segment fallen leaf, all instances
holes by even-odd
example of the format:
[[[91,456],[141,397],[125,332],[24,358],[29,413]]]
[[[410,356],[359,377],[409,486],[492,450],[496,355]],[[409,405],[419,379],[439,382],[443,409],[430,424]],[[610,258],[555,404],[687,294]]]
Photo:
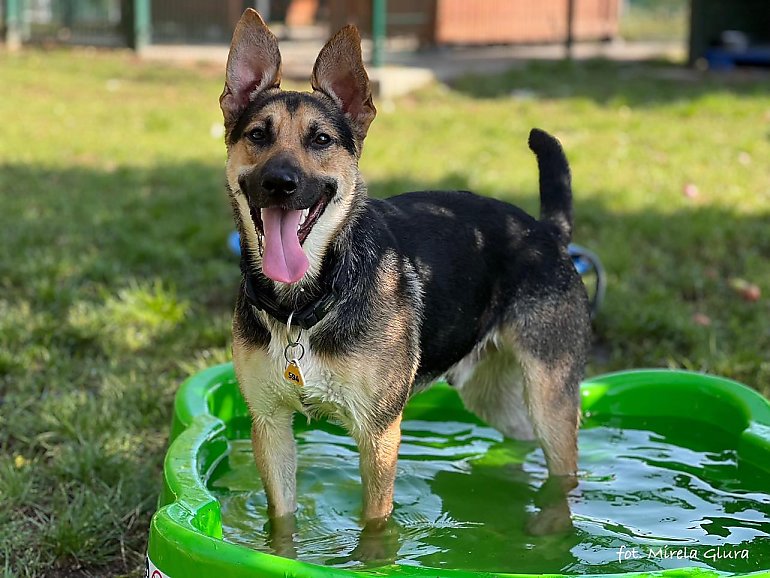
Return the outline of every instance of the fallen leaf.
[[[746,280],[741,278],[733,277],[728,280],[729,287],[744,300],[750,302],[757,302],[761,297],[761,290],[759,286]]]
[[[692,315],[692,321],[697,325],[704,327],[708,327],[713,323],[710,317],[703,313],[697,312]]]
[[[684,196],[690,199],[694,199],[698,197],[700,193],[698,188],[696,184],[691,183],[687,183],[684,187],[683,192]]]

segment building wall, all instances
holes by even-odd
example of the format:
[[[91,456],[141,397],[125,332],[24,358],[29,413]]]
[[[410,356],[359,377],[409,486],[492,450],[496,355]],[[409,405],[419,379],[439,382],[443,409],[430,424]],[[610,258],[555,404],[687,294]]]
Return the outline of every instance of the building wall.
[[[557,42],[566,38],[568,25],[568,4],[567,0],[488,0],[481,2],[468,2],[464,0],[437,0],[435,39],[436,44],[451,43],[469,44],[480,43],[520,43]],[[574,5],[574,39],[605,39],[614,37],[617,33],[618,19],[618,0],[577,0]]]
[[[388,0],[388,35],[416,34],[424,44],[489,44],[555,42],[564,41],[567,33],[568,0],[475,0]],[[618,34],[619,0],[575,0],[574,39],[610,39]],[[371,0],[332,0],[330,4],[332,28],[337,29],[347,23],[354,23],[367,34],[371,32]]]

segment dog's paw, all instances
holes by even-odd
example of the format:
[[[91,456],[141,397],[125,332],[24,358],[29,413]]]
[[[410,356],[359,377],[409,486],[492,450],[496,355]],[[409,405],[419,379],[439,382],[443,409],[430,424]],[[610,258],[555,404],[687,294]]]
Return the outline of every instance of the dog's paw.
[[[292,513],[291,515],[271,519],[265,526],[268,536],[268,545],[276,555],[287,558],[296,559],[297,553],[295,540],[296,530],[296,521],[295,517]]]
[[[532,536],[545,536],[570,533],[573,529],[573,527],[570,510],[566,501],[559,504],[553,504],[543,508],[528,520],[525,527],[525,531]]]
[[[400,533],[398,525],[391,518],[386,521],[378,521],[374,523],[367,524],[360,533],[358,543],[350,555],[351,559],[359,561],[369,565],[379,565],[393,563],[400,548]]]

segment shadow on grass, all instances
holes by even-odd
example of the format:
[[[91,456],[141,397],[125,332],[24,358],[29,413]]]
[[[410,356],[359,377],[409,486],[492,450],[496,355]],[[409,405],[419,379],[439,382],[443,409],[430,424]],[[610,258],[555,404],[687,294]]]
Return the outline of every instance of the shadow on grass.
[[[584,61],[544,60],[523,61],[512,66],[509,71],[501,75],[470,75],[459,79],[451,84],[453,89],[472,97],[481,98],[496,98],[503,97],[548,99],[585,98],[600,104],[614,104],[635,107],[652,107],[680,101],[696,100],[710,94],[728,93],[733,95],[762,96],[770,89],[770,72],[763,70],[738,71],[721,73],[705,73],[663,61],[617,61],[596,59]]]
[[[137,382],[136,374],[155,372],[158,383],[174,380],[197,355],[214,355],[214,361],[224,358],[229,338],[229,322],[240,273],[224,241],[233,224],[224,188],[221,166],[186,163],[146,169],[134,168],[107,169],[80,167],[58,169],[18,165],[0,165],[0,188],[6,193],[0,197],[0,306],[4,319],[0,320],[0,353],[0,400],[10,388],[33,396],[58,391],[67,395],[73,382],[80,388],[98,390],[106,380]],[[149,408],[158,400],[147,394],[141,402]]]
[[[205,316],[229,317],[239,277],[238,262],[225,246],[232,224],[220,166],[192,164],[164,165],[151,169],[123,168],[113,171],[79,168],[56,170],[14,165],[0,167],[0,183],[11,193],[0,200],[0,238],[7,256],[0,262],[0,284],[3,290],[63,318],[79,300],[98,301],[133,284],[158,282],[193,308],[198,319],[195,332],[187,322],[157,335],[174,351],[209,344],[224,346],[222,326],[212,333],[204,330]],[[604,262],[610,281],[606,304],[596,323],[596,334],[604,354],[596,360],[595,370],[672,365],[712,371],[756,385],[770,382],[770,369],[764,355],[770,345],[770,334],[762,319],[768,319],[768,299],[753,303],[740,299],[727,281],[734,278],[747,279],[764,287],[770,286],[770,235],[766,215],[741,215],[709,205],[671,212],[649,208],[640,212],[616,214],[599,201],[576,199],[576,241],[597,252]],[[386,196],[407,190],[468,188],[468,179],[460,172],[433,184],[402,179],[382,180],[370,183],[372,196]],[[503,191],[500,196],[536,214],[538,207],[534,190],[521,193]],[[605,191],[590,198],[612,198],[614,191]],[[155,347],[151,339],[141,349]]]
[[[0,165],[0,186],[8,192],[0,200],[0,237],[6,256],[0,264],[0,282],[5,289],[36,289],[29,294],[35,305],[55,307],[65,304],[75,293],[93,296],[95,287],[124,287],[133,282],[160,279],[177,289],[181,295],[214,307],[222,306],[232,300],[221,291],[233,283],[228,273],[229,255],[222,240],[231,227],[230,209],[225,192],[222,166],[187,163],[147,169],[123,168],[108,170],[79,167],[55,169],[18,165]]]
[[[44,555],[65,564],[72,558],[93,569],[110,560],[126,571],[141,563],[156,486],[145,481],[158,476],[170,402],[178,382],[195,368],[223,360],[229,340],[229,320],[240,275],[237,260],[227,249],[226,238],[233,227],[219,164],[177,163],[148,168],[45,168],[22,165],[0,165],[0,303],[0,401],[7,410],[0,442],[2,450],[39,458],[34,472],[36,488],[63,487],[61,498],[35,494],[35,511],[44,512],[54,537],[83,525],[70,520],[78,505],[75,477],[98,477],[84,499],[94,511],[68,551]],[[618,215],[600,201],[576,199],[576,241],[600,253],[610,277],[606,304],[596,322],[596,340],[604,354],[592,360],[591,372],[647,366],[675,366],[709,371],[737,379],[768,393],[769,299],[753,303],[739,299],[726,280],[741,276],[770,289],[770,232],[767,215],[740,215],[713,206],[670,212],[654,209]],[[372,195],[383,196],[426,188],[468,188],[468,177],[459,172],[431,184],[398,179],[372,181]],[[17,539],[33,557],[49,551],[36,533],[20,532]],[[537,212],[535,191],[506,191],[499,196]],[[105,503],[99,484],[135,488],[109,502],[109,517],[95,506]],[[112,520],[138,520],[129,529],[108,521]],[[612,198],[614,191],[594,191],[592,198]],[[126,341],[128,331],[137,331],[139,342]],[[129,548],[128,563],[119,550],[121,542]],[[19,508],[19,524],[30,523]],[[186,307],[187,315],[179,318],[178,307]],[[90,456],[79,448],[94,446]],[[95,519],[107,520],[103,525],[89,524]],[[102,549],[105,531],[111,540]]]

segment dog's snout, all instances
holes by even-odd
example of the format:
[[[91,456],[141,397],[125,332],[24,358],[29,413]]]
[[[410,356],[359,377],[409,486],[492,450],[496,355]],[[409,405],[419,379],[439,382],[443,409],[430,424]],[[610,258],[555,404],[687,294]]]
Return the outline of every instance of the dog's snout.
[[[299,176],[296,171],[287,167],[278,167],[272,169],[264,174],[261,183],[263,189],[270,194],[283,194],[288,195],[296,192],[299,184]]]

